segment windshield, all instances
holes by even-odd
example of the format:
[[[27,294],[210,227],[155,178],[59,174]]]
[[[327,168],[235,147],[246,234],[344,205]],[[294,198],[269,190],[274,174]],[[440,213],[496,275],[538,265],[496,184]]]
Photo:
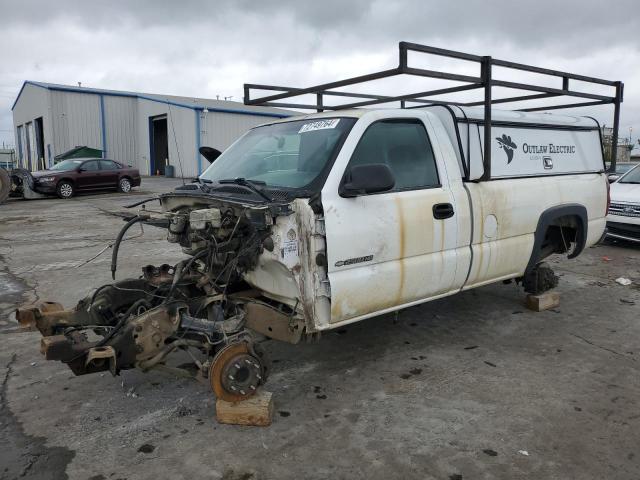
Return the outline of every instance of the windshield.
[[[618,180],[618,183],[623,183],[640,184],[640,168],[636,166],[626,174]]]
[[[234,179],[245,179],[250,181],[263,183],[267,186],[297,189],[308,187],[316,181],[323,181],[338,148],[342,143],[356,119],[350,118],[322,118],[278,123],[252,129],[237,141],[210,165],[200,178],[206,180],[216,181]]]
[[[626,164],[622,163],[624,164],[617,164],[616,167],[615,172],[618,174],[623,174],[627,172],[633,167],[636,165],[632,164]]]
[[[72,159],[68,160],[64,160],[61,162],[56,164],[50,168],[50,170],[54,170],[63,171],[73,170],[79,166],[84,160],[75,160]]]

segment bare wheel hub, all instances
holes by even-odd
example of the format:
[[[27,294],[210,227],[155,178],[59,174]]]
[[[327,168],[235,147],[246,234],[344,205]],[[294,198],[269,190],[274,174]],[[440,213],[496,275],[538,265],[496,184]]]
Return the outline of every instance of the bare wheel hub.
[[[260,359],[251,353],[248,343],[244,342],[237,342],[224,347],[215,357],[210,368],[209,377],[212,388],[217,398],[233,402],[245,399],[254,394],[259,386],[264,380],[264,368]]]

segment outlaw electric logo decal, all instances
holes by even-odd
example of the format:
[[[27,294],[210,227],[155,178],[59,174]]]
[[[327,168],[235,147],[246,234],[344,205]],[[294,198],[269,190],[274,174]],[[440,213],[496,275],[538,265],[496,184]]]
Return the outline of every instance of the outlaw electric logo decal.
[[[552,144],[544,145],[532,145],[525,143],[523,145],[523,152],[529,154],[544,154],[548,153],[559,154],[576,154],[576,145],[556,145]]]
[[[517,145],[512,141],[510,136],[503,134],[502,137],[496,137],[500,148],[504,150],[507,156],[507,163],[510,164],[513,158],[514,150],[517,149]]]

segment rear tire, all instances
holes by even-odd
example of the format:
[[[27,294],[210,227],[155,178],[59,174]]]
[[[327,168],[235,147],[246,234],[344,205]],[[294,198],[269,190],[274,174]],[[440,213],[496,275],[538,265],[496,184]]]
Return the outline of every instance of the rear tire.
[[[119,180],[118,187],[119,192],[128,193],[131,191],[132,185],[131,181],[128,177],[124,177]]]
[[[59,182],[56,188],[56,192],[59,198],[64,199],[68,199],[74,196],[75,190],[73,184],[66,180],[62,180],[64,181]]]

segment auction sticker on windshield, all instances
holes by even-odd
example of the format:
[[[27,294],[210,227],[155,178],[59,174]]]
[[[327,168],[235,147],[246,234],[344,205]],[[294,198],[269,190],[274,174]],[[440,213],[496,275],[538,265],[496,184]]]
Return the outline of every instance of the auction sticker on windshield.
[[[298,133],[304,133],[312,131],[327,129],[331,129],[335,128],[338,124],[340,119],[329,119],[327,120],[316,121],[302,125]]]

